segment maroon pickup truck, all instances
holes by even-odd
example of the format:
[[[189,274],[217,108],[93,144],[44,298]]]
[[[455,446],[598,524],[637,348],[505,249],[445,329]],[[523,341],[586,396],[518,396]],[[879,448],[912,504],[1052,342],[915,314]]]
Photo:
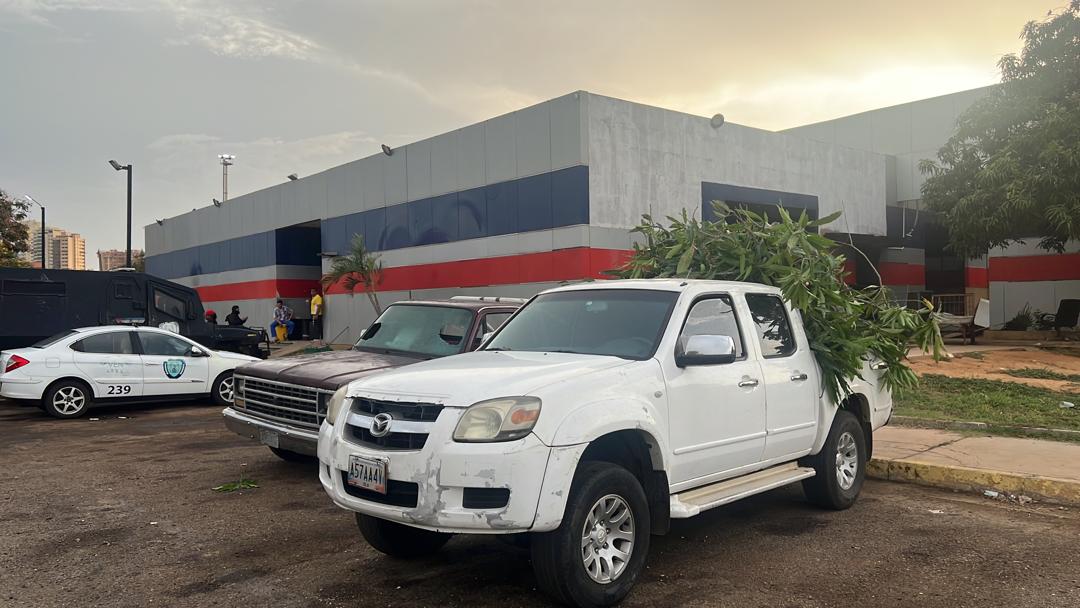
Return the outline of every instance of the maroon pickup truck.
[[[299,460],[316,454],[319,428],[325,416],[327,403],[337,389],[356,379],[420,361],[471,351],[480,345],[484,337],[505,322],[525,301],[521,299],[459,296],[446,301],[405,301],[390,305],[363,334],[352,349],[262,361],[237,368],[234,374],[234,401],[223,413],[227,427],[242,436],[257,440],[269,447],[274,454],[286,460]]]

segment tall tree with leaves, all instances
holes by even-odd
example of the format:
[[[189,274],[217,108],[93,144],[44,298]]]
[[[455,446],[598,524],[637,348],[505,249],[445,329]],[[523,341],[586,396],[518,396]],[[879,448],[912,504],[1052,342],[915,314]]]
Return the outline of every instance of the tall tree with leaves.
[[[29,250],[28,231],[25,222],[29,209],[29,202],[11,197],[4,191],[0,189],[0,266],[26,266],[25,262],[17,256]]]
[[[340,282],[351,296],[359,286],[368,298],[376,314],[380,315],[382,311],[375,288],[382,282],[382,264],[377,254],[368,251],[365,246],[362,235],[354,235],[349,254],[335,258],[332,264],[330,272],[323,276],[322,281],[324,289]]]
[[[940,358],[944,350],[940,330],[928,302],[918,311],[895,305],[884,288],[854,289],[843,282],[845,257],[837,252],[840,244],[816,233],[816,229],[837,219],[839,212],[812,222],[805,213],[795,220],[781,207],[775,223],[764,215],[714,202],[717,222],[699,221],[683,212],[680,218],[667,218],[671,226],[665,227],[648,216],[632,231],[644,237],[625,266],[609,273],[622,278],[692,278],[756,282],[780,288],[784,298],[800,311],[810,346],[821,369],[826,392],[837,402],[849,392],[850,382],[859,377],[866,359],[874,357],[887,365],[882,382],[895,392],[915,387],[918,378],[905,363],[908,347],[914,345]]]
[[[930,209],[944,214],[949,232],[949,249],[963,257],[977,257],[992,248],[1029,238],[1038,238],[1042,249],[1061,251],[1068,240],[1080,239],[1080,0],[1071,0],[1067,8],[1040,21],[1028,22],[1021,33],[1025,44],[1020,54],[1005,55],[999,62],[1003,81],[960,116],[956,132],[938,152],[938,161],[922,160],[920,170],[929,176],[921,192]]]

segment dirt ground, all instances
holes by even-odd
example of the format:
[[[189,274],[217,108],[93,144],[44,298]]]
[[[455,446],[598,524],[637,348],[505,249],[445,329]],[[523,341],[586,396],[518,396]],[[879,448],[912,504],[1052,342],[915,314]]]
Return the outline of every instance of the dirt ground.
[[[216,407],[191,405],[108,408],[92,412],[99,421],[46,419],[36,408],[0,403],[0,607],[98,606],[546,606],[549,601],[536,590],[527,552],[489,537],[455,538],[439,555],[414,562],[397,561],[373,552],[359,537],[351,515],[333,506],[320,488],[313,467],[280,462],[265,449],[226,431]],[[1001,504],[980,497],[932,491],[911,486],[869,482],[856,506],[846,512],[826,512],[807,506],[798,488],[785,488],[677,523],[672,534],[654,539],[649,567],[626,606],[850,607],[1071,607],[1080,606],[1080,571],[1074,566],[1080,538],[1080,510]],[[210,488],[243,475],[257,481],[259,488],[232,494],[214,493]]]
[[[1016,347],[1005,350],[992,350],[960,353],[951,359],[935,362],[931,357],[918,357],[911,360],[911,368],[918,374],[930,373],[956,377],[979,378],[1015,382],[1062,392],[1080,392],[1080,383],[1060,380],[1022,378],[1009,375],[1004,371],[1011,369],[1041,368],[1064,374],[1080,374],[1080,356],[1048,351],[1032,347]]]

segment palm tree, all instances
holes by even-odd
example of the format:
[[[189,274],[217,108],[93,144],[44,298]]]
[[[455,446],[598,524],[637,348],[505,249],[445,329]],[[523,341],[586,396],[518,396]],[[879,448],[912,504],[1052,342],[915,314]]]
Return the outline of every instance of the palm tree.
[[[335,258],[329,272],[322,277],[322,284],[325,290],[339,281],[352,296],[357,287],[361,286],[370,301],[377,316],[382,312],[375,289],[382,281],[382,264],[377,254],[367,251],[361,235],[357,234],[352,238],[350,254]]]

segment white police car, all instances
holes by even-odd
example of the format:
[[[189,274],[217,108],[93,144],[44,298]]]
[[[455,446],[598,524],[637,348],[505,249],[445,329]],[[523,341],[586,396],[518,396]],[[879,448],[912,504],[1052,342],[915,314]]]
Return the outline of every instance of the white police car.
[[[41,341],[30,347],[0,352],[0,396],[11,399],[38,401],[45,412],[57,418],[74,418],[84,415],[94,402],[150,401],[164,398],[211,397],[217,404],[228,405],[232,400],[232,374],[235,367],[258,359],[237,353],[211,350],[175,333],[151,327],[103,326],[70,330]]]

